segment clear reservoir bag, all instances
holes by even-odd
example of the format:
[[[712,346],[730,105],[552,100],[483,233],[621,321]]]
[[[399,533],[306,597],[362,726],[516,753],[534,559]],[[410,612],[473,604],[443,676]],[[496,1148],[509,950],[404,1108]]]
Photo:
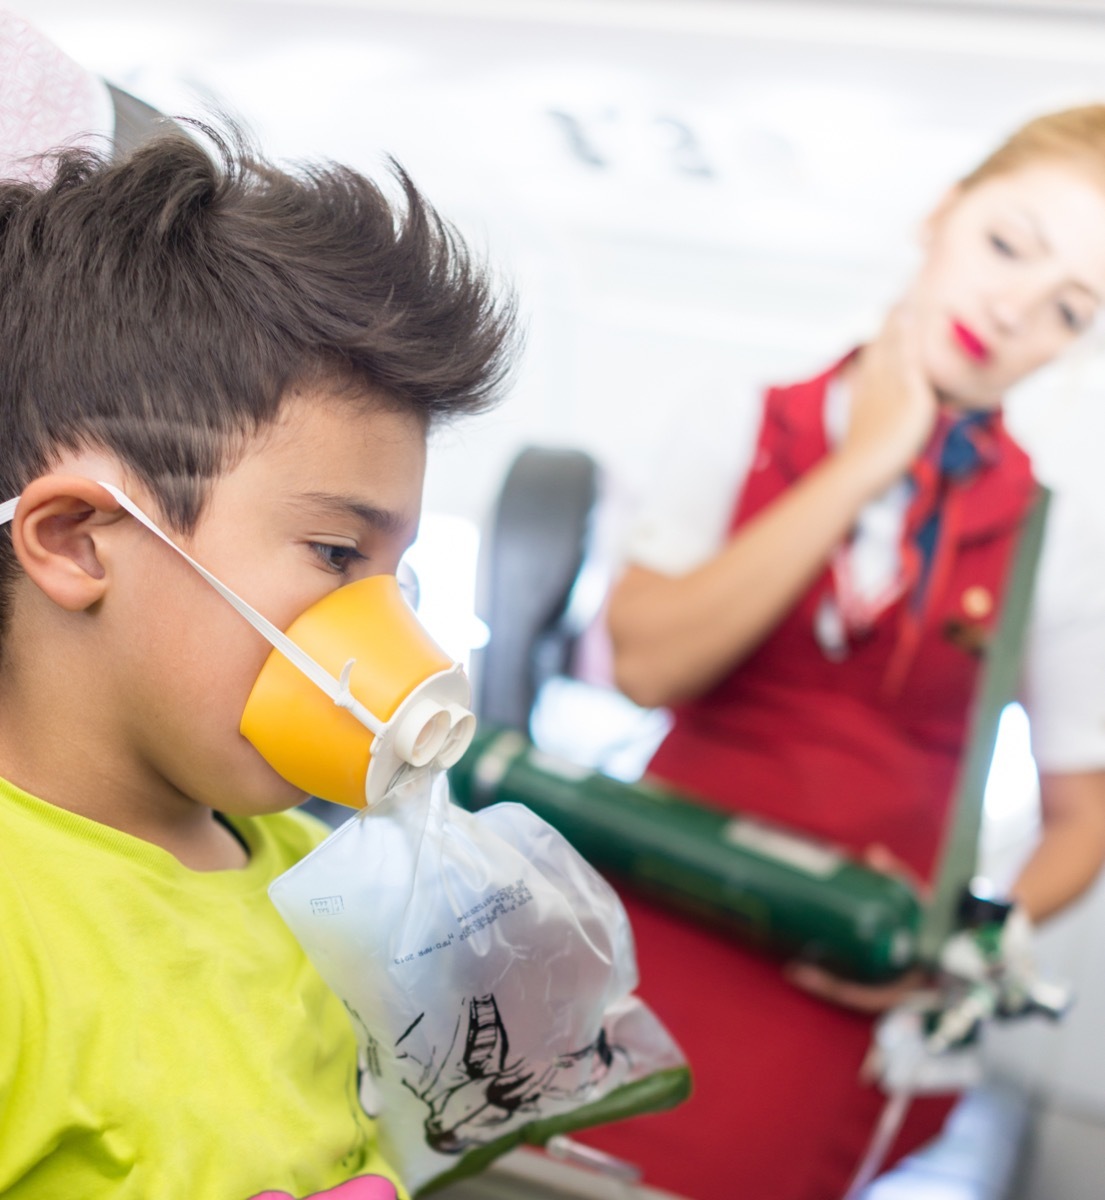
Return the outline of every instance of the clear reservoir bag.
[[[372,809],[361,811],[270,887],[270,896],[319,971],[351,1013],[363,1053],[362,1102],[377,1119],[382,1148],[411,1191],[420,1194],[475,1171],[520,1142],[542,1143],[555,1134],[676,1104],[689,1093],[689,1073],[681,1052],[652,1012],[633,995],[638,975],[628,919],[616,894],[558,832],[520,804],[500,804],[473,814],[451,803],[444,775],[436,772],[396,788]]]

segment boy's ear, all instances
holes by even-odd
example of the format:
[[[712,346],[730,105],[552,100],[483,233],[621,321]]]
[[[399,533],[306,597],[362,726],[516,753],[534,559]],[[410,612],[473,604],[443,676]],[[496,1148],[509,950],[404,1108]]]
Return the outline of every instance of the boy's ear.
[[[75,612],[85,610],[102,598],[107,586],[106,574],[97,543],[97,534],[124,514],[118,502],[104,487],[85,477],[57,474],[36,478],[22,491],[12,522],[13,548],[24,571],[40,590],[63,609]]]

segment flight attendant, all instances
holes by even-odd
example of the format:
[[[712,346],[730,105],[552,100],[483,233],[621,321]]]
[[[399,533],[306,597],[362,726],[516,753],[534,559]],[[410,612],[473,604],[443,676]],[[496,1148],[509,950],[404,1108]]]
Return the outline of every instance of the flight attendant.
[[[689,431],[694,445],[675,455],[630,540],[628,564],[610,596],[609,619],[617,684],[638,704],[672,708],[674,725],[649,766],[650,776],[717,804],[763,816],[931,881],[965,740],[969,708],[1017,539],[1037,490],[1029,459],[1003,427],[1000,404],[1007,390],[1066,351],[1094,324],[1105,296],[1105,106],[1088,106],[1032,120],[947,194],[925,222],[921,267],[876,337],[804,383],[769,389],[754,406],[735,401],[719,421]],[[876,1014],[901,999],[905,985],[867,989],[808,966],[781,966],[678,914],[626,894],[638,944],[643,994],[683,1046],[695,1071],[696,1093],[682,1108],[589,1132],[583,1140],[645,1167],[645,1182],[697,1200],[841,1200],[886,1099],[861,1073]],[[1059,502],[1051,516],[1029,653],[1029,709],[1041,779],[1043,822],[1039,841],[1009,896],[1033,923],[1052,915],[1086,889],[1105,860],[1105,579],[1078,515]],[[949,1099],[917,1100],[893,1151],[899,1157],[939,1132]],[[1064,573],[1073,595],[1053,585]]]

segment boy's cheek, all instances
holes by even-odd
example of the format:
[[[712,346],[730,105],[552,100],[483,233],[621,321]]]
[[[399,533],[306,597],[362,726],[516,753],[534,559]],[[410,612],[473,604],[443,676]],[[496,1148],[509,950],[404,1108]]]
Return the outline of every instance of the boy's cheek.
[[[184,790],[209,808],[232,815],[253,816],[283,811],[296,806],[306,799],[306,794],[278,774],[237,731],[236,725],[231,738],[228,734],[225,744],[207,748],[201,777],[188,779]]]

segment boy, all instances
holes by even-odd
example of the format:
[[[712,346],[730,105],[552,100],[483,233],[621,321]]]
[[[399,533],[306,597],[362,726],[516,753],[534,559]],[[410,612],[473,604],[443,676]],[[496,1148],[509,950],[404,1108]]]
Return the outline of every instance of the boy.
[[[338,166],[291,177],[212,135],[215,157],[182,134],[167,134],[115,166],[75,151],[60,156],[52,185],[0,184],[0,499],[21,498],[0,545],[0,1193],[15,1200],[238,1200],[340,1195],[343,1200],[389,1200],[398,1194],[358,1099],[355,1041],[345,1012],[316,975],[267,899],[266,885],[318,842],[321,831],[288,809],[303,799],[239,733],[239,718],[270,646],[177,554],[132,518],[97,480],[119,488],[195,558],[280,628],[344,582],[394,570],[417,530],[427,431],[438,419],[487,407],[503,377],[512,319],[458,239],[399,172],[406,203],[397,211],[366,178]]]

